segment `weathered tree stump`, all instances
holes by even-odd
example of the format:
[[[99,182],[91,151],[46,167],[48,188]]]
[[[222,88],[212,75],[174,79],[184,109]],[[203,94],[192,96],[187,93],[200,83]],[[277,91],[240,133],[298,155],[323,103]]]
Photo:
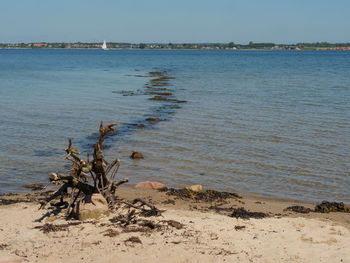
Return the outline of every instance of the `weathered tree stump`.
[[[86,161],[79,156],[79,152],[76,148],[72,147],[72,141],[69,137],[68,148],[64,150],[66,151],[65,159],[72,162],[72,167],[69,174],[56,173],[52,173],[50,177],[50,182],[63,185],[53,195],[48,198],[41,204],[41,208],[45,207],[47,203],[58,197],[62,197],[64,193],[67,193],[67,189],[71,187],[71,198],[67,210],[67,215],[70,215],[80,194],[84,194],[84,200],[88,199],[95,193],[100,193],[110,206],[115,203],[115,193],[118,186],[129,181],[127,178],[115,182],[114,179],[120,165],[120,159],[115,159],[108,167],[102,150],[102,144],[110,131],[117,131],[113,127],[117,125],[116,123],[112,123],[104,127],[101,120],[99,131],[100,133],[99,138],[94,147],[93,160],[89,161],[89,153]],[[88,182],[92,179],[93,185]]]

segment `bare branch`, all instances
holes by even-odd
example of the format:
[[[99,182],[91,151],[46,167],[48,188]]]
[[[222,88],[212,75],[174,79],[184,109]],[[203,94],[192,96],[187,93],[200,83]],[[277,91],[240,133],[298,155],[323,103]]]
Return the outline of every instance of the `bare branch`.
[[[106,173],[107,175],[116,163],[120,162],[120,161],[118,158],[114,160],[106,169]]]

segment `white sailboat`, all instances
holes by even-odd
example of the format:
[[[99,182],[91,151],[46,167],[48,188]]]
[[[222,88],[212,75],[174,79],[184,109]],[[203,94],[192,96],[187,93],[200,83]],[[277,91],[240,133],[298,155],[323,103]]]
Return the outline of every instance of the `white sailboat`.
[[[103,51],[104,50],[108,50],[105,39],[102,46]]]

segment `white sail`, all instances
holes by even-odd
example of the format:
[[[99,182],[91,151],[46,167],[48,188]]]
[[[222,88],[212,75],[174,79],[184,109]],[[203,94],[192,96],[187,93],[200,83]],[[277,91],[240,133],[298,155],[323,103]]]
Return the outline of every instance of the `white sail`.
[[[102,46],[103,51],[104,50],[107,50],[107,47],[105,39]]]

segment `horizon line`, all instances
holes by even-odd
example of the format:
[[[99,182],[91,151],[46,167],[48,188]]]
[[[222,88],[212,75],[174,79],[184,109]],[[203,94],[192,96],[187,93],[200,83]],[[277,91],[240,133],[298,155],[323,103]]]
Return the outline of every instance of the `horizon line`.
[[[231,43],[235,45],[241,45],[262,44],[266,44],[287,45],[310,44],[350,44],[350,41],[340,42],[317,41],[315,42],[296,42],[288,43],[268,42],[264,41],[262,42],[250,41],[247,43],[240,43],[232,41],[226,42],[141,42],[126,42],[106,41],[106,43],[123,44],[144,44],[149,45],[156,44],[160,45],[189,44],[196,45],[211,44],[217,44],[222,45]],[[5,45],[14,44],[31,44],[38,43],[53,44],[57,43],[70,44],[76,44],[80,43],[87,44],[97,44],[105,42],[103,41],[99,42],[93,41],[72,41],[74,42],[66,41],[32,41],[28,42],[0,42],[0,44],[7,44]]]

